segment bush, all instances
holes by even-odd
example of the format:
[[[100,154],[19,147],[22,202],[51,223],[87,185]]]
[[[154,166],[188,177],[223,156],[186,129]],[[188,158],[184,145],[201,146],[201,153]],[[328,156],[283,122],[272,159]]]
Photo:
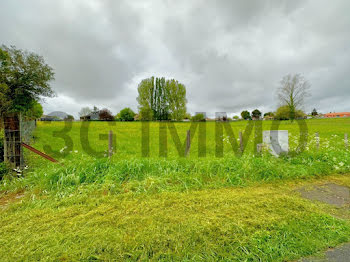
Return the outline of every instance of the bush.
[[[4,149],[3,138],[2,131],[0,128],[0,162],[3,162],[4,158],[3,159],[4,155]]]
[[[7,165],[3,162],[1,162],[0,165],[0,181],[3,177],[3,176],[9,172],[9,169]]]
[[[278,108],[275,114],[275,119],[280,120],[290,120],[290,108],[287,106],[282,106]],[[305,114],[304,112],[300,110],[296,110],[295,113],[295,119],[302,118],[306,115]]]
[[[120,120],[123,121],[134,121],[135,113],[129,108],[125,108],[121,110],[119,114],[120,116]]]
[[[191,120],[194,122],[196,122],[203,121],[201,122],[205,121],[205,117],[204,114],[200,113],[196,114],[195,116],[193,116]]]

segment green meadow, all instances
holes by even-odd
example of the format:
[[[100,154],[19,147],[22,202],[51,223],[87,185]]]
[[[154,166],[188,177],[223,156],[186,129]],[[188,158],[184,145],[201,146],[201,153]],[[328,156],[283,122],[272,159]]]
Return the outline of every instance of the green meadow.
[[[199,128],[191,139],[191,146],[188,156],[183,155],[186,133],[191,127],[191,122],[172,123],[178,137],[166,129],[166,140],[160,138],[160,132],[166,123],[152,122],[147,123],[135,122],[38,122],[32,146],[49,154],[59,160],[60,164],[54,164],[26,150],[25,155],[28,167],[19,177],[7,174],[0,182],[0,256],[3,261],[31,261],[40,259],[44,261],[276,261],[292,260],[311,255],[350,240],[350,211],[302,199],[297,189],[302,186],[333,181],[350,187],[350,150],[345,147],[344,134],[350,132],[350,119],[334,119],[305,120],[308,133],[307,142],[303,151],[298,150],[301,123],[284,121],[279,123],[279,130],[289,130],[290,154],[276,158],[265,151],[256,153],[254,141],[261,142],[261,138],[254,128],[249,137],[246,133],[248,121],[229,122],[233,134],[223,131],[223,136],[217,137],[214,122],[199,123],[206,129],[205,148],[198,141]],[[239,145],[239,132],[243,132],[245,151],[241,154],[234,153],[230,143],[234,141]],[[116,138],[114,155],[109,160],[107,134],[112,131]],[[273,121],[261,121],[261,129],[270,131]],[[223,157],[216,153],[218,140],[223,143]],[[143,156],[143,143],[149,146],[149,157]],[[145,130],[149,130],[149,143],[145,143]],[[318,149],[315,135],[316,131],[320,137],[320,145]],[[304,127],[301,134],[306,139]]]

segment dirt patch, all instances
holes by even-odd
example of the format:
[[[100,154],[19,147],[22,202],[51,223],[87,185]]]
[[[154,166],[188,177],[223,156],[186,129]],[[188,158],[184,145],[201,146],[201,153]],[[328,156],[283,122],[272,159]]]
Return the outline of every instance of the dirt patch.
[[[348,187],[339,185],[333,183],[323,184],[325,185],[316,186],[316,185],[307,187],[303,187],[298,190],[301,194],[301,196],[307,199],[319,201],[325,203],[336,206],[337,207],[345,207],[349,206],[350,202],[350,191]]]
[[[17,193],[12,193],[6,194],[2,196],[0,196],[0,209],[3,208],[7,207],[10,203],[13,203],[18,201],[24,197],[24,192],[15,192]]]

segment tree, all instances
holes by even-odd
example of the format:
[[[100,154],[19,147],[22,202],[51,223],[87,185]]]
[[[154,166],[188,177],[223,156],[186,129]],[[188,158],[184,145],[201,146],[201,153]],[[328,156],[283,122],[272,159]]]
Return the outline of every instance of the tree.
[[[194,122],[202,122],[206,121],[205,117],[203,113],[198,113],[194,115],[191,120]]]
[[[105,108],[101,110],[99,110],[99,119],[105,121],[113,121],[114,119],[113,115],[112,115],[111,111]]]
[[[92,112],[92,110],[88,107],[85,107],[81,108],[81,109],[79,113],[79,116],[82,117],[90,115]]]
[[[252,111],[252,118],[256,119],[260,119],[261,115],[262,115],[261,111],[258,110],[258,109],[254,109],[256,110]]]
[[[173,120],[180,121],[184,119],[186,114],[186,105],[187,101],[186,96],[186,88],[184,85],[173,79],[171,80],[167,80],[166,83],[166,90],[168,98],[167,98],[169,105],[169,110],[170,118]]]
[[[51,97],[55,94],[50,85],[50,81],[54,79],[54,73],[52,68],[44,62],[43,57],[31,52],[19,50],[12,46],[13,47],[1,46],[0,51],[0,114],[7,112],[25,112],[31,109],[32,106],[35,105],[35,101],[39,101],[41,97]]]
[[[139,104],[139,112],[141,120],[152,120],[154,116],[153,115],[154,107],[153,102],[154,104],[154,77],[153,77],[146,79],[142,80],[138,87],[138,94],[137,100]]]
[[[139,112],[141,120],[167,120],[171,119],[176,120],[181,120],[184,118],[186,111],[186,89],[184,85],[175,80],[165,80],[165,78],[156,78],[152,77],[147,79],[142,80],[138,87],[138,94],[137,100],[139,104]]]
[[[191,119],[191,114],[189,113],[185,113],[184,118],[185,119]]]
[[[245,120],[251,120],[251,116],[249,111],[246,110],[241,112],[241,117]]]
[[[28,110],[24,113],[25,117],[26,117],[30,120],[34,120],[40,118],[43,114],[43,109],[41,104],[36,101],[33,101],[33,102],[29,110]]]
[[[291,108],[287,105],[286,105],[278,108],[275,114],[275,119],[280,120],[291,120],[290,109]],[[297,110],[294,114],[294,119],[296,119],[301,118],[305,116],[305,113],[303,111],[299,110]]]
[[[315,109],[317,108],[314,108],[311,114],[313,116],[317,116],[318,114],[317,110]]]
[[[91,112],[93,114],[99,114],[100,113],[100,109],[98,107],[94,106]],[[106,109],[106,110],[110,111],[107,109]]]
[[[239,116],[236,115],[234,116],[233,117],[234,120],[239,120]]]
[[[120,116],[120,120],[123,121],[134,121],[135,113],[129,108],[125,108],[121,110],[119,114]]]
[[[264,118],[267,119],[269,119],[274,118],[275,114],[272,112],[268,112],[264,114]]]
[[[280,102],[282,106],[288,106],[289,110],[289,118],[292,122],[296,117],[296,112],[301,109],[304,103],[304,98],[310,95],[309,94],[310,85],[299,73],[294,75],[288,75],[284,77],[281,81],[281,85],[278,91],[278,95]]]

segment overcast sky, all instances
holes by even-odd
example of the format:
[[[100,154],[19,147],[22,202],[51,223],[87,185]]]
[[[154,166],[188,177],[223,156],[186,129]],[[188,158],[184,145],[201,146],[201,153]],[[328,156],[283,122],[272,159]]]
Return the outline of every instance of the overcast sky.
[[[230,116],[245,109],[252,110],[257,108],[264,112],[277,109],[276,90],[282,77],[287,74],[302,73],[310,83],[312,96],[306,100],[305,111],[310,112],[314,107],[324,113],[332,111],[350,111],[350,0],[283,1],[241,0],[200,1],[194,0],[160,1],[116,1],[86,0],[74,1],[0,0],[0,44],[11,45],[41,54],[54,69],[56,76],[52,85],[58,96],[43,103],[45,114],[54,111],[63,111],[77,116],[81,106],[107,107],[114,113],[127,106],[137,111],[137,86],[141,80],[153,75],[176,79],[187,86],[188,111],[192,113],[204,111],[211,115],[221,111],[227,112]]]

